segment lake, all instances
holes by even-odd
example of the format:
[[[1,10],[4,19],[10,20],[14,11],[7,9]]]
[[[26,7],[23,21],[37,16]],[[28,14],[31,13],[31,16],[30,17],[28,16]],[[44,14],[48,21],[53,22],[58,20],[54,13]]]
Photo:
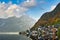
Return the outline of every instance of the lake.
[[[25,37],[27,36],[19,35],[6,35],[2,34],[1,36],[0,34],[0,40],[30,40],[32,39]]]

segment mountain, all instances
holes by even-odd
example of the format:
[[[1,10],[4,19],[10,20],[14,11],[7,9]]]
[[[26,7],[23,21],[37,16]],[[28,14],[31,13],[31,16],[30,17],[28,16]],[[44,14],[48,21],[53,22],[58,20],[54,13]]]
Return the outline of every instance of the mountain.
[[[31,29],[32,30],[33,30],[38,27],[41,26],[46,26],[51,25],[55,25],[60,24],[60,2],[53,11],[44,13],[41,17],[35,24]],[[60,26],[60,25],[59,25],[59,26]]]
[[[18,32],[27,30],[27,29],[32,27],[34,25],[35,21],[35,20],[26,15],[22,15],[24,16],[18,17],[18,18],[14,16],[15,17],[9,17],[5,19],[1,18],[0,19],[0,32]]]

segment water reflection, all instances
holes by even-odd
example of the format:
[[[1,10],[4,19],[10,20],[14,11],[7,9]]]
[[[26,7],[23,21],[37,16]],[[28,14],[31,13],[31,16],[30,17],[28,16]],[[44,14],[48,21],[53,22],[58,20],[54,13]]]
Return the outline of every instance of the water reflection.
[[[30,40],[32,39],[25,37],[27,36],[19,35],[0,35],[0,40]]]

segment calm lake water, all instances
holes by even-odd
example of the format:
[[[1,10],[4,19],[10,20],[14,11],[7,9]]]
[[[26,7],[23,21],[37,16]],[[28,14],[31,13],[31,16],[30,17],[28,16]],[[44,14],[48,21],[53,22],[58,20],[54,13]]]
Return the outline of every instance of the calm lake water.
[[[25,37],[27,36],[17,35],[0,35],[0,40],[30,40],[32,39]]]

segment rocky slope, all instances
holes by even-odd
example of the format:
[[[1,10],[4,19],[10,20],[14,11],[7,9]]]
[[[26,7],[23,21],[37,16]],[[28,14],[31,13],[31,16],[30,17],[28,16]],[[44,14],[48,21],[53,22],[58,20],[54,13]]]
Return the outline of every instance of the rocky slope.
[[[53,11],[44,13],[41,17],[31,29],[32,30],[33,30],[38,27],[41,26],[43,26],[48,25],[46,26],[51,25],[55,25],[60,24],[60,2]]]

